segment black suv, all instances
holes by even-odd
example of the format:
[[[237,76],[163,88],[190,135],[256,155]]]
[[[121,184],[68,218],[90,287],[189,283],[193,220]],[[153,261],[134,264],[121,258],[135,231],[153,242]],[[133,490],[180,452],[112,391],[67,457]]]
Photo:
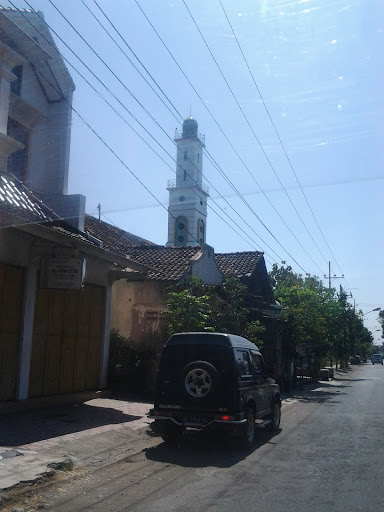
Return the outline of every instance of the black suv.
[[[185,427],[206,430],[224,430],[238,435],[246,447],[251,447],[254,443],[256,423],[271,431],[279,428],[281,413],[280,387],[270,378],[270,372],[266,369],[261,353],[253,343],[239,336],[229,334],[203,333],[182,333],[171,336],[164,348],[159,368],[154,407],[148,416],[155,419],[155,426],[166,443],[174,443],[179,440]]]

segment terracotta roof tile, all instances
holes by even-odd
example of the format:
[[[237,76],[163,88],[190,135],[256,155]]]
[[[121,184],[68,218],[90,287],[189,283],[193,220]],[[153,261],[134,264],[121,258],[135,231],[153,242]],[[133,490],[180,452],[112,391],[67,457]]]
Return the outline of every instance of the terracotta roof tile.
[[[154,243],[125,231],[124,230],[89,215],[85,215],[85,231],[97,239],[102,240],[104,248],[118,254],[125,256],[127,253],[127,249],[134,247],[158,247]]]
[[[158,247],[132,248],[128,249],[127,255],[130,259],[149,267],[148,277],[155,280],[176,281],[182,278],[185,273],[188,272],[190,260],[200,252],[201,247],[166,247],[156,246]]]
[[[227,276],[233,276],[239,278],[249,276],[255,271],[258,264],[263,257],[263,252],[253,251],[249,251],[247,252],[226,253],[216,254],[215,256],[217,265],[223,274]]]
[[[156,280],[174,281],[180,279],[189,269],[189,261],[200,252],[200,247],[168,247],[160,246],[138,236],[134,235],[119,228],[89,215],[85,216],[85,231],[102,242],[104,248],[118,254],[125,256],[134,261],[149,267],[148,278]]]

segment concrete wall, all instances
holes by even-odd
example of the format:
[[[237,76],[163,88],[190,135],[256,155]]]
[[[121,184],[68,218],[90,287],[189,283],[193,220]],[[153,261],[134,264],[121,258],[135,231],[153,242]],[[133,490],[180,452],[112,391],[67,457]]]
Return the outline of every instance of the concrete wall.
[[[166,320],[162,312],[166,310],[165,301],[166,290],[172,283],[152,280],[131,282],[125,280],[121,280],[114,283],[112,290],[112,301],[111,328],[117,329],[119,333],[127,338],[131,341],[132,345],[144,349],[155,348],[163,343],[163,339],[161,336],[165,321]]]
[[[213,284],[218,285],[222,284],[223,276],[221,272],[218,268],[215,259],[214,255],[214,251],[212,247],[205,244],[203,248],[203,252],[199,257],[192,261],[192,275],[197,278],[202,280],[205,284]]]

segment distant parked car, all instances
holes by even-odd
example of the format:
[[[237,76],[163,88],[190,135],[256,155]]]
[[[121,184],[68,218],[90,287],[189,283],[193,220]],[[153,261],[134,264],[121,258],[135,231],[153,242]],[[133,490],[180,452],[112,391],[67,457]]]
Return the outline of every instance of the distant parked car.
[[[372,365],[373,364],[377,363],[383,365],[383,358],[381,354],[373,354],[371,358]]]

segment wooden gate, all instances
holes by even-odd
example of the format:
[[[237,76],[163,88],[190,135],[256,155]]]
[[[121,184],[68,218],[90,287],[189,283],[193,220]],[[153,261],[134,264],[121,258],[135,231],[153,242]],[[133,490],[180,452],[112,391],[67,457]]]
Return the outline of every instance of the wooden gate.
[[[20,334],[21,316],[23,296],[24,272],[22,268],[0,263],[0,401],[13,400],[16,398],[16,392],[19,358]]]
[[[105,288],[89,285],[80,290],[59,290],[39,289],[36,297],[35,316],[30,376],[29,397],[69,393],[98,388],[99,382],[104,321],[105,299]]]

